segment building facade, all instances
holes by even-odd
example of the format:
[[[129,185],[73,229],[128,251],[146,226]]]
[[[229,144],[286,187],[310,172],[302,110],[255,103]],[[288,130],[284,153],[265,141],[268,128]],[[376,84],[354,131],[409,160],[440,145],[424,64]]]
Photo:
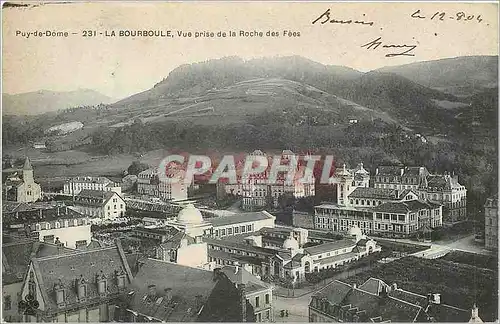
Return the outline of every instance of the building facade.
[[[498,194],[486,199],[486,202],[484,206],[485,210],[485,248],[494,250],[498,249]]]
[[[47,203],[36,203],[34,204],[21,204],[16,206],[12,206],[8,209],[6,208],[10,206],[3,206],[3,230],[13,235],[28,237],[36,239],[43,242],[61,245],[70,248],[81,248],[86,246],[90,243],[92,235],[90,222],[87,216],[66,206]]]
[[[77,195],[83,190],[109,191],[113,191],[120,195],[121,195],[121,186],[105,177],[96,177],[86,176],[84,177],[75,177],[64,183],[63,188],[63,193],[69,195]]]
[[[253,175],[245,179],[242,178],[244,165],[241,161],[236,167],[237,179],[237,183],[229,183],[223,180],[217,182],[218,192],[221,195],[233,195],[242,197],[242,208],[245,210],[253,210],[271,206],[278,207],[280,197],[284,196],[288,196],[296,198],[310,197],[315,195],[315,179],[311,175],[310,179],[304,179],[305,166],[298,164],[295,173],[294,179],[288,181],[285,174],[279,174],[275,182],[269,183],[269,179],[272,161],[272,157],[267,155],[259,150],[250,153],[251,156],[262,156],[268,158],[268,168],[262,173]],[[285,166],[291,159],[296,157],[294,153],[288,150],[284,150],[281,155],[281,163]]]
[[[138,174],[137,185],[137,190],[138,194],[142,195],[151,196],[157,197],[166,200],[186,200],[188,197],[188,189],[189,185],[185,184],[182,178],[180,181],[170,183],[170,182],[160,180],[158,174],[158,168],[151,168]]]
[[[98,218],[102,220],[113,220],[125,216],[126,208],[125,202],[119,194],[113,191],[106,191],[85,189],[75,196],[74,203],[76,210],[89,217],[90,218]]]
[[[374,182],[375,187],[369,187],[370,176],[361,163],[356,169],[348,170],[345,165],[335,171],[333,184],[337,187],[337,203],[326,203],[314,207],[314,228],[336,232],[347,232],[351,226],[357,226],[365,233],[381,233],[399,236],[407,236],[415,234],[424,229],[429,229],[443,226],[443,206],[430,200],[425,196],[421,198],[420,185],[426,181],[424,177],[428,176],[425,168],[412,168],[400,169],[396,167],[379,167]]]
[[[443,223],[452,224],[467,219],[467,213],[466,209],[467,201],[467,189],[459,183],[457,175],[447,173],[441,174],[430,174],[428,170],[424,167],[379,166],[376,171],[376,175],[373,178],[374,188],[405,190],[406,189],[414,189],[418,194],[420,199],[443,205]]]

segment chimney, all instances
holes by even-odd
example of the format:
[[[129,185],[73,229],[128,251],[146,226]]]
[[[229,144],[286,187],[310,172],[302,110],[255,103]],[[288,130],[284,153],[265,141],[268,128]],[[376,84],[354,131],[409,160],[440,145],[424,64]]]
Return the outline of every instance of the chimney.
[[[353,290],[357,289],[357,284],[355,283],[352,284],[352,288]]]
[[[152,284],[148,286],[148,296],[153,297],[157,296],[156,285]]]
[[[238,274],[240,266],[239,262],[234,262],[235,270],[235,272],[233,273]]]
[[[471,312],[472,313],[471,316],[471,320],[474,319],[479,319],[478,307],[474,304],[472,309]]]
[[[195,239],[195,243],[198,244],[202,243],[202,236],[196,236]]]
[[[167,299],[165,300],[170,301],[172,298],[172,288],[165,288],[164,291],[165,292],[164,299]]]
[[[434,295],[433,293],[433,303],[438,304],[439,306],[440,302],[440,297],[441,297],[439,293],[435,293]]]
[[[397,283],[393,283],[392,286],[392,290],[394,291],[398,289]]]
[[[237,287],[240,295],[241,311],[241,322],[246,322],[247,320],[247,308],[246,291],[245,284],[238,284]]]
[[[403,176],[405,170],[406,169],[402,168],[400,170],[400,176]]]

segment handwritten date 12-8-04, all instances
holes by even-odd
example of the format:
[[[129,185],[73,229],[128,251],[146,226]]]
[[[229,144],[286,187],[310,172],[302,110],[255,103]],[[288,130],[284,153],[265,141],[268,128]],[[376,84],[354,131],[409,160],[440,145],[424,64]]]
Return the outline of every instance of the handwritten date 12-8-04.
[[[460,11],[461,12],[451,13],[444,12],[439,11],[427,14],[422,13],[420,8],[411,14],[411,17],[415,19],[425,19],[437,21],[453,20],[466,22],[468,21],[481,23],[483,20],[481,15],[470,14]]]

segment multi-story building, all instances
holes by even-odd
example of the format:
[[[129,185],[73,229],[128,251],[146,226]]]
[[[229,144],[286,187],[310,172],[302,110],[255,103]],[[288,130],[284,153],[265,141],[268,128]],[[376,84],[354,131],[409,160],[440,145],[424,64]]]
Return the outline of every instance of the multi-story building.
[[[373,178],[374,188],[385,188],[401,190],[408,189],[414,189],[418,194],[420,199],[429,201],[443,205],[443,222],[452,224],[467,219],[466,209],[467,191],[465,187],[458,182],[458,176],[447,173],[433,175],[424,167],[379,166],[376,171],[376,174]]]
[[[4,200],[20,202],[35,202],[41,198],[41,188],[39,184],[34,181],[34,171],[32,166],[28,157],[26,157],[22,170],[19,170],[11,173],[5,180],[3,184],[3,194]]]
[[[467,191],[465,187],[458,182],[458,176],[447,174],[442,175],[431,175],[427,177],[427,186],[421,189],[421,195],[429,201],[443,205],[443,222],[448,223],[454,223],[465,220],[467,216],[466,208],[467,202]]]
[[[158,175],[158,168],[150,168],[150,169],[143,171],[138,174],[137,185],[137,194],[157,197],[166,200],[186,200],[188,196],[188,186],[182,178],[178,181],[175,182],[161,181]],[[173,176],[179,176],[179,174],[170,174]]]
[[[311,175],[310,179],[304,179],[305,169],[305,165],[297,165],[294,180],[288,181],[285,174],[279,174],[275,182],[269,184],[269,178],[271,169],[272,159],[258,149],[249,155],[268,157],[268,168],[262,173],[250,176],[245,179],[242,176],[244,164],[240,162],[236,167],[237,179],[237,183],[228,183],[223,179],[217,182],[218,189],[218,193],[222,195],[230,194],[242,197],[242,208],[246,210],[252,210],[269,206],[277,207],[279,203],[279,198],[285,195],[297,198],[309,197],[315,195],[315,179]],[[286,150],[281,154],[282,164],[286,164],[294,155],[292,151]]]
[[[114,319],[118,299],[126,290],[133,278],[127,260],[119,242],[114,246],[88,250],[69,254],[48,256],[32,259],[25,277],[21,292],[22,301],[19,305],[24,316],[24,322],[107,322]]]
[[[467,310],[445,304],[441,302],[440,294],[436,293],[425,296],[399,288],[397,284],[388,285],[380,279],[371,278],[358,287],[354,284],[349,284],[336,280],[316,294],[312,295],[309,307],[309,322],[433,322],[483,322],[477,315],[477,308],[473,308],[472,313]]]
[[[113,191],[120,195],[121,195],[121,186],[105,177],[96,177],[86,176],[84,177],[75,177],[64,183],[63,188],[63,193],[69,195],[77,195],[83,190],[109,191]]]
[[[51,203],[43,203],[21,204],[12,203],[8,204],[3,204],[3,230],[9,234],[34,238],[40,241],[49,243],[60,244],[66,247],[73,248],[82,248],[87,246],[91,240],[91,225],[87,216],[64,205],[55,205]]]
[[[262,234],[270,229],[265,229],[263,233],[258,232],[225,239],[207,239],[209,260],[214,262],[218,265],[228,265],[241,264],[255,275],[267,277],[276,277],[297,282],[304,281],[306,274],[340,266],[359,259],[371,253],[380,251],[381,249],[374,240],[366,238],[358,228],[354,228],[348,233],[354,237],[338,240],[328,240],[313,246],[305,247],[306,243],[310,242],[307,238],[307,230],[301,229],[294,229],[280,247],[272,243],[272,240],[264,239]]]
[[[4,235],[2,247],[2,288],[3,306],[2,319],[8,322],[23,322],[24,319],[18,308],[19,305],[24,278],[30,262],[31,258],[39,258],[47,256],[78,252],[77,250],[66,248],[58,245],[41,242],[31,239],[22,239],[12,238],[8,235]]]
[[[498,194],[495,195],[487,199],[484,206],[485,210],[485,247],[488,249],[498,249]]]
[[[91,218],[98,218],[104,220],[111,220],[125,216],[126,208],[125,202],[119,194],[113,191],[105,191],[85,189],[73,198],[75,207],[78,211]]]
[[[120,304],[115,313],[114,321],[125,322],[254,322],[255,318],[252,306],[246,299],[245,284],[236,285],[228,279],[226,275],[219,269],[209,271],[183,266],[173,263],[151,259],[147,259],[141,264],[135,277],[127,292],[122,295]]]
[[[349,170],[345,167],[336,170],[333,183],[337,186],[337,203],[325,203],[315,207],[314,228],[339,232],[346,232],[352,226],[357,226],[365,233],[384,233],[407,236],[422,230],[443,226],[443,215],[442,206],[426,199],[420,199],[420,193],[418,185],[422,180],[421,175],[426,173],[424,168],[407,168],[405,176],[404,170],[391,167],[380,168],[375,181],[387,182],[382,187],[375,182],[378,187],[368,187],[369,174],[360,163],[357,169]],[[391,172],[391,177],[384,178]]]
[[[264,282],[243,268],[238,263],[233,266],[223,266],[221,270],[229,279],[232,282],[236,285],[245,285],[245,297],[248,303],[252,305],[256,322],[273,322],[273,301],[272,288],[269,284]]]

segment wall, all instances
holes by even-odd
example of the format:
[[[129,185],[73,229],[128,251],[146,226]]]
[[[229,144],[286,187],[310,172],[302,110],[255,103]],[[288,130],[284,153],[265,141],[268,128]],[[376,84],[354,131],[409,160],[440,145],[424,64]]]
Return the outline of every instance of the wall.
[[[207,247],[207,243],[201,243],[199,244],[193,244],[183,247],[179,248],[177,251],[177,264],[193,267],[199,266],[208,263]]]
[[[90,243],[92,235],[91,234],[91,225],[79,225],[81,226],[69,227],[62,227],[58,229],[54,228],[48,230],[44,229],[39,231],[39,240],[42,241],[44,240],[44,236],[54,235],[54,240],[58,237],[60,242],[65,244],[66,247],[72,248],[76,248],[76,241],[86,240],[87,244]]]

